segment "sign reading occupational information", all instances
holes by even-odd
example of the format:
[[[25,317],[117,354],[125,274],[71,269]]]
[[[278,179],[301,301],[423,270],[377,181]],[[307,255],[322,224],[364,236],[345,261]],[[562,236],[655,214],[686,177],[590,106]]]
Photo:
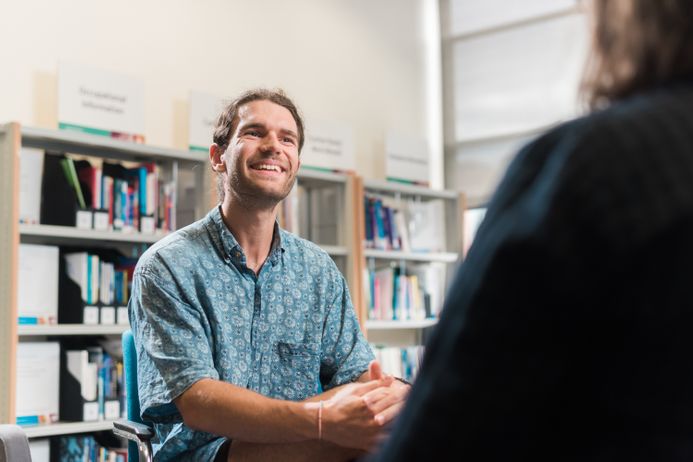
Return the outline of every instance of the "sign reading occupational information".
[[[58,68],[58,123],[60,129],[78,131],[96,135],[105,136],[139,142],[144,142],[144,84],[141,80],[111,72],[70,63],[60,62]]]
[[[337,123],[318,120],[309,120],[306,124],[305,142],[301,157],[302,168],[307,168],[328,171],[351,171],[355,170],[353,132],[349,126]]]
[[[189,122],[189,149],[192,151],[208,152],[209,148],[213,141],[213,132],[216,121],[224,106],[224,100],[220,97],[199,92],[190,92]]]
[[[388,132],[386,136],[386,176],[389,181],[392,181],[429,186],[429,150],[426,140],[409,137],[393,132]]]

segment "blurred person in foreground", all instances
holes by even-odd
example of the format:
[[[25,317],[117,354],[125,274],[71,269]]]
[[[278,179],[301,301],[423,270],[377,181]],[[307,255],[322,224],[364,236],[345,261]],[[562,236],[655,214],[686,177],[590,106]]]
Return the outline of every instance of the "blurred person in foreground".
[[[554,128],[520,150],[491,201],[468,257],[453,281],[439,323],[427,347],[420,374],[390,437],[371,461],[450,460],[488,460],[693,461],[693,219],[693,3],[689,0],[597,0],[587,4],[592,16],[593,44],[584,79],[584,92],[592,113]]]

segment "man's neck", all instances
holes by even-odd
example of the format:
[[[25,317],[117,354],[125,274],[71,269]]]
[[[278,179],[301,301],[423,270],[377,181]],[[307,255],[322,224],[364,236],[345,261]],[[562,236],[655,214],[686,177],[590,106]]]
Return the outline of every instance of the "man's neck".
[[[221,212],[224,223],[231,232],[245,253],[247,266],[258,274],[262,265],[269,254],[271,248],[276,217],[276,206],[269,208],[253,208],[245,206],[236,199],[227,195],[221,206]]]

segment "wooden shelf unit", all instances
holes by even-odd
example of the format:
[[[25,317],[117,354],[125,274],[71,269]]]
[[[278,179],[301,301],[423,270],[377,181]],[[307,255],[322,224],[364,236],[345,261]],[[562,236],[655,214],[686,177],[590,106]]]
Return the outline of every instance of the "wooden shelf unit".
[[[191,197],[186,213],[200,219],[208,210],[211,179],[207,169],[197,167],[208,161],[206,155],[195,152],[144,145],[82,133],[28,127],[13,122],[0,125],[0,198],[0,262],[0,389],[5,391],[0,402],[0,423],[14,423],[16,416],[15,402],[16,398],[17,343],[21,341],[42,341],[52,337],[75,336],[119,336],[128,325],[94,325],[72,324],[40,325],[18,325],[17,318],[18,261],[19,243],[25,243],[93,247],[112,247],[145,246],[156,242],[167,234],[163,232],[147,234],[137,232],[101,231],[64,226],[19,224],[20,159],[22,147],[26,147],[85,156],[106,158],[110,160],[139,162],[156,161],[166,166],[174,183],[179,187],[185,186],[177,180],[183,173],[195,186],[195,196]],[[29,437],[51,436],[111,429],[111,421],[62,423],[24,428]],[[36,172],[36,181],[41,181],[41,172]]]

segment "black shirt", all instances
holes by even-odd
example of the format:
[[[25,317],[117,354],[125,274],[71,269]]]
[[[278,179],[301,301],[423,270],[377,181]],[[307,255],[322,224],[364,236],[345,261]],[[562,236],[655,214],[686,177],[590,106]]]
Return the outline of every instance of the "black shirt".
[[[440,321],[427,347],[422,369],[393,433],[374,461],[447,460],[577,460],[680,461],[693,459],[693,85],[675,85],[625,100],[607,109],[564,124],[533,141],[518,153],[494,196],[468,256],[453,280]]]

